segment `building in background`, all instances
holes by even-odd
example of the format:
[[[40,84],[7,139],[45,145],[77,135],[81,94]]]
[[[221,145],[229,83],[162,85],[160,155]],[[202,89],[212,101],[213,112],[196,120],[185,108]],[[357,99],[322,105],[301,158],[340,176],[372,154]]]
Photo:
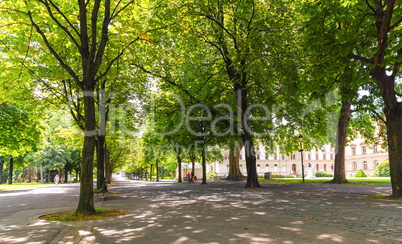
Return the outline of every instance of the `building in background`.
[[[346,148],[345,166],[346,172],[346,176],[354,176],[360,168],[368,175],[373,175],[375,168],[383,161],[388,158],[388,151],[379,145],[366,145],[364,139],[356,139],[350,143]],[[257,161],[257,174],[263,177],[266,172],[270,172],[274,175],[293,175],[297,177],[301,174],[302,169],[301,164],[301,156],[300,152],[295,152],[289,155],[282,155],[278,149],[274,154],[267,153],[263,145],[259,145],[255,150]],[[321,148],[303,152],[303,162],[306,176],[310,173],[314,174],[317,172],[324,172],[333,174],[334,170],[335,149],[329,145],[326,145]],[[221,163],[214,163],[207,165],[207,171],[214,171],[220,176],[228,175],[229,169],[229,152],[224,150],[224,161]],[[244,148],[240,156],[240,170],[245,175],[247,175]]]

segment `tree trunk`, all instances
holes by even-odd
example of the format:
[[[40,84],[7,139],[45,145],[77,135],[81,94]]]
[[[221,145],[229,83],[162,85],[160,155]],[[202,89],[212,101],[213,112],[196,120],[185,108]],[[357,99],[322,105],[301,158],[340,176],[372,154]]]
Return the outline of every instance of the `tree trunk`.
[[[158,183],[159,179],[159,161],[157,158],[156,163],[156,180]]]
[[[111,181],[112,183],[112,166],[110,162],[110,154],[107,147],[105,145],[105,175],[106,179],[110,185]]]
[[[206,147],[204,142],[202,145],[202,173],[203,175],[202,180],[202,184],[207,184],[207,180],[206,165]]]
[[[248,121],[249,115],[247,114],[248,110],[248,102],[246,86],[243,84],[246,84],[246,81],[242,81],[243,85],[237,85],[238,112],[240,116],[241,120],[241,135],[242,140],[244,144],[245,150],[245,154],[247,173],[247,182],[245,187],[261,187],[258,181],[258,177],[256,163],[256,156],[254,150],[253,139],[253,135],[250,127]],[[245,73],[242,78],[245,80]]]
[[[99,122],[99,128],[97,142],[97,187],[98,189],[102,188],[103,183],[105,180],[105,152],[106,120],[105,97],[105,83],[104,81],[101,85],[101,90],[98,90],[98,100]],[[105,191],[107,192],[107,183],[103,186],[105,187]]]
[[[103,183],[105,180],[105,153],[104,149],[105,141],[105,136],[101,134],[99,134],[96,142],[97,156],[97,189],[103,188],[102,187]],[[106,186],[105,184],[105,188],[107,188]]]
[[[9,171],[8,184],[11,185],[12,185],[13,171],[13,167],[14,159],[11,155],[10,157],[9,166]]]
[[[81,166],[81,170],[80,193],[78,206],[76,212],[84,214],[92,214],[96,212],[94,206],[93,179],[93,168],[94,152],[96,144],[96,134],[97,134],[95,126],[96,125],[95,114],[95,104],[93,90],[91,91],[86,91],[87,94],[84,95],[84,108],[85,114],[84,121],[85,125],[84,138],[84,142],[82,154]]]
[[[181,183],[182,183],[182,177],[181,170],[182,169],[181,165],[182,167],[181,163],[182,163],[180,151],[182,149],[178,148],[174,148],[174,152],[175,151],[178,164],[178,182]]]
[[[342,184],[349,183],[346,178],[345,171],[345,151],[347,136],[347,128],[348,128],[351,115],[351,103],[347,100],[342,102],[342,105],[340,113],[340,117],[338,123],[337,129],[337,133],[335,153],[334,172],[334,176],[333,180],[332,180],[327,183]]]
[[[195,155],[191,155],[190,158],[190,162],[191,160],[192,166],[191,177],[190,182],[194,182],[195,170],[195,163],[196,157]]]
[[[40,168],[40,172],[41,182],[43,183],[46,181],[44,180],[43,167],[41,163]]]
[[[226,180],[236,181],[240,181],[245,179],[244,175],[241,173],[240,168],[239,162],[240,160],[240,154],[243,147],[243,144],[241,139],[230,143],[229,146],[229,171],[228,176]]]
[[[3,182],[3,174],[4,162],[4,158],[2,157],[0,157],[0,184],[4,183]]]

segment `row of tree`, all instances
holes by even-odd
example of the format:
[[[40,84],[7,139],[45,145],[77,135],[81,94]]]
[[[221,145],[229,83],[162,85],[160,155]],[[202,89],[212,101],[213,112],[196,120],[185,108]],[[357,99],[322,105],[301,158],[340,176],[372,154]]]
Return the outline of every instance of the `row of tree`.
[[[208,148],[227,146],[231,151],[231,178],[240,178],[236,165],[240,148],[246,148],[247,187],[259,187],[254,146],[257,141],[263,142],[273,150],[278,144],[284,153],[297,150],[296,136],[303,133],[306,148],[333,142],[336,146],[334,183],[346,182],[344,171],[344,147],[351,130],[366,135],[373,134],[372,117],[385,124],[389,151],[393,196],[402,196],[402,151],[398,150],[402,142],[402,110],[398,99],[400,87],[397,83],[402,54],[398,32],[402,23],[400,3],[395,0],[292,1],[232,0],[193,1],[183,0],[167,1],[102,0],[69,2],[64,0],[0,1],[1,19],[1,81],[2,91],[0,97],[7,104],[26,104],[28,100],[18,97],[26,91],[37,100],[67,107],[77,126],[83,131],[81,166],[81,189],[77,213],[94,213],[93,190],[93,163],[96,155],[98,184],[102,184],[106,172],[111,172],[105,155],[122,151],[133,138],[141,136],[138,130],[145,131],[143,145],[167,144],[175,154],[180,167],[184,148],[200,155],[205,174]],[[142,159],[158,163],[164,156],[146,146]],[[368,95],[362,95],[361,90],[366,90]]]

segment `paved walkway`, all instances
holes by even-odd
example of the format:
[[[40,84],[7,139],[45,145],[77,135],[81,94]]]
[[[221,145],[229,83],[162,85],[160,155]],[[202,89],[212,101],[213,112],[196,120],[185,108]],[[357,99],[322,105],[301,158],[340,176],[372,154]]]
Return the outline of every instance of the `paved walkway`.
[[[128,214],[119,217],[89,222],[70,223],[41,221],[37,219],[38,215],[32,214],[27,218],[16,219],[9,225],[2,224],[0,230],[0,243],[11,243],[187,243],[398,243],[402,242],[402,202],[370,199],[364,198],[365,194],[390,193],[390,185],[358,186],[318,184],[281,184],[265,183],[261,189],[244,189],[244,182],[210,182],[206,185],[202,185],[198,182],[191,184],[187,183],[130,181],[123,178],[117,178],[109,189],[107,200],[103,202],[97,197],[97,205],[107,208],[128,210]],[[30,224],[26,225],[27,220]]]

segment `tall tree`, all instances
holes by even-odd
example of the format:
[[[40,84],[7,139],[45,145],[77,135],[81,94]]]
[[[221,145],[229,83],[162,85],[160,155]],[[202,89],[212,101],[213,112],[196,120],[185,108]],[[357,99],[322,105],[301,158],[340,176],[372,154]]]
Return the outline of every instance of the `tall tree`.
[[[17,23],[30,23],[37,35],[32,34],[32,42],[28,44],[36,43],[32,48],[39,52],[38,46],[49,51],[47,54],[41,53],[41,61],[47,59],[46,64],[53,67],[56,65],[65,72],[61,77],[72,79],[76,85],[83,101],[83,119],[84,139],[81,166],[80,198],[77,209],[78,213],[90,214],[95,213],[93,195],[93,168],[94,152],[96,144],[96,131],[95,88],[100,80],[107,76],[110,70],[116,62],[135,41],[140,39],[139,35],[140,31],[131,31],[126,28],[122,28],[122,24],[132,21],[131,24],[135,23],[131,12],[136,12],[133,0],[119,1],[104,1],[98,0],[89,2],[80,0],[73,4],[67,1],[37,0],[35,1],[18,1],[2,3],[2,9],[6,9],[8,14],[17,19]],[[51,75],[49,79],[56,80]],[[57,62],[51,64],[50,60]]]

